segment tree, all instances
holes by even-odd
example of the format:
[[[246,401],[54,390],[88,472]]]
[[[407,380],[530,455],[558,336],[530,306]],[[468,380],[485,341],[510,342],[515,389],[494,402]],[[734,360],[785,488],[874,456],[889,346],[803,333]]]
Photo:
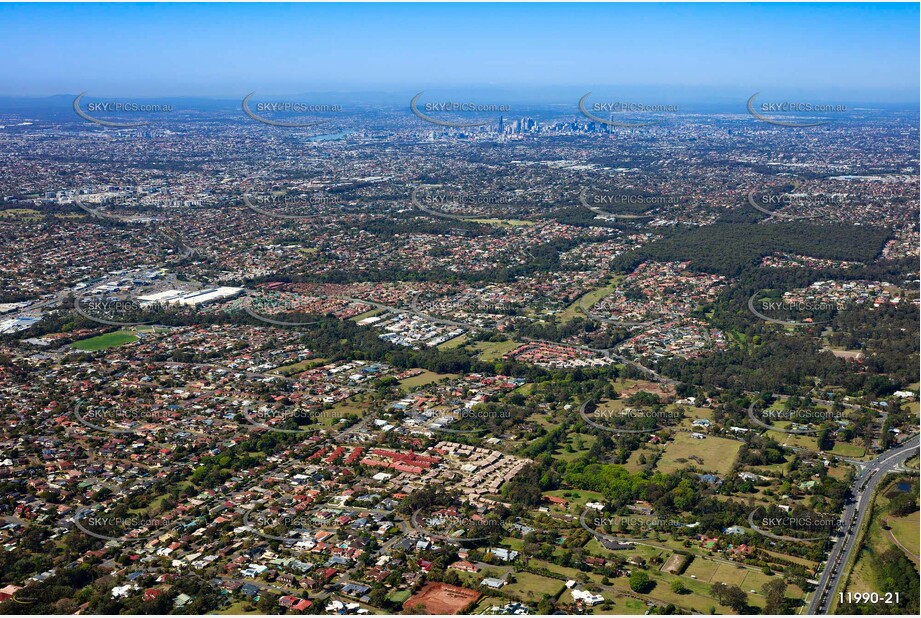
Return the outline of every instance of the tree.
[[[781,578],[775,578],[764,584],[761,589],[766,599],[764,614],[780,614],[785,613],[785,593],[787,585]]]
[[[652,581],[646,572],[637,570],[629,578],[630,589],[638,593],[646,593],[652,590],[655,584]]]
[[[676,580],[672,582],[671,587],[672,592],[679,594],[685,594],[689,592],[689,590],[680,580]]]
[[[711,595],[722,605],[732,608],[734,611],[739,612],[747,607],[747,595],[742,589],[735,585],[728,585],[721,583],[716,583],[711,586]]]

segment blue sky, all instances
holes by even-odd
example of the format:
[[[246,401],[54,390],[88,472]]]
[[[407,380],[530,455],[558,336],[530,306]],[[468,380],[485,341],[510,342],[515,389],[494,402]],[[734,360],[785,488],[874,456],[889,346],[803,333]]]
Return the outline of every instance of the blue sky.
[[[144,96],[240,96],[254,90],[280,95],[322,91],[369,91],[410,92],[453,85],[524,89],[556,88],[579,92],[603,86],[705,93],[716,98],[746,96],[758,90],[835,99],[880,102],[917,102],[919,87],[919,4],[768,4],[298,4],[0,4],[0,95],[39,96],[90,91],[93,95]]]

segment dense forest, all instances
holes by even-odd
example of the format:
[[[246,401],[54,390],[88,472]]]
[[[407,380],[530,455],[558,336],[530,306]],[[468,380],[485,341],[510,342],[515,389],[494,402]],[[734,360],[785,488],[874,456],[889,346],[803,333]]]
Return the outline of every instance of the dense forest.
[[[615,267],[628,273],[645,260],[668,261],[690,261],[692,268],[705,272],[735,277],[748,267],[755,265],[764,257],[780,251],[812,257],[846,261],[869,262],[877,257],[890,233],[883,229],[832,224],[821,225],[789,222],[762,224],[729,223],[725,222],[703,227],[676,230],[664,238],[623,255],[615,260]]]

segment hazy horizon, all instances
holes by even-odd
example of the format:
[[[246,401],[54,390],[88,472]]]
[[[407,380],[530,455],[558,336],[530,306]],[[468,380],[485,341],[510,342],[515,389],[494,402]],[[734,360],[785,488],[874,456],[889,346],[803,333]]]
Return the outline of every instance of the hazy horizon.
[[[261,96],[295,96],[307,93],[383,93],[398,97],[410,91],[444,89],[487,89],[566,93],[566,98],[597,88],[622,88],[625,96],[674,96],[676,101],[729,103],[759,91],[819,100],[877,103],[916,103],[919,99],[919,8],[917,4],[554,4],[306,4],[232,4],[16,4],[0,5],[0,47],[6,59],[0,69],[0,97],[43,97],[87,92],[90,96],[235,98],[255,91]]]

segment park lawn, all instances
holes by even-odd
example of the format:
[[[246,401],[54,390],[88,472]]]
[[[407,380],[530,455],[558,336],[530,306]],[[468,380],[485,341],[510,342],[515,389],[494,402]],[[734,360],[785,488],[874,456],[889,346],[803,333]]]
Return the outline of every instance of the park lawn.
[[[567,440],[554,452],[554,458],[569,463],[587,454],[597,440],[597,437],[589,434],[573,433],[567,436]],[[581,448],[579,448],[577,441],[581,441]]]
[[[524,543],[523,539],[518,538],[509,536],[502,538],[501,543],[502,547],[507,547],[520,552],[523,548]]]
[[[891,516],[888,519],[888,523],[891,529],[892,535],[906,548],[915,556],[907,556],[918,564],[917,556],[921,553],[921,523],[921,511],[916,511],[908,515],[899,517]]]
[[[617,399],[613,400],[608,400],[606,399],[596,403],[596,412],[601,411],[611,413],[618,413],[623,411],[627,407],[625,401]]]
[[[641,472],[646,465],[639,462],[639,457],[644,456],[648,462],[656,455],[656,453],[661,451],[662,449],[649,448],[648,445],[640,448],[632,452],[624,466],[627,469],[631,472]]]
[[[717,568],[711,578],[710,583],[720,582],[729,585],[737,585],[741,587],[748,573],[746,569],[723,563],[718,563]]]
[[[688,578],[690,578],[708,585],[713,583],[713,577],[718,570],[719,564],[710,560],[695,556],[684,570],[683,575]]]
[[[558,575],[566,580],[574,580],[578,582],[587,582],[599,584],[604,576],[597,574],[583,571],[570,567],[565,567],[542,560],[531,558],[528,565],[537,568],[546,569],[550,572]]]
[[[343,418],[349,415],[355,415],[362,418],[368,409],[359,403],[351,399],[345,399],[335,404],[328,410],[323,410],[320,416],[320,423],[326,425],[330,426],[337,423]]]
[[[639,596],[667,603],[672,603],[679,607],[703,614],[707,614],[710,607],[718,605],[713,599],[693,591],[686,579],[664,574],[654,569],[649,569],[647,573],[656,585],[649,593]],[[629,578],[623,577],[611,580],[612,588],[627,593],[634,594],[629,585]],[[686,594],[676,594],[671,589],[671,584],[676,578],[681,580],[693,592]]]
[[[556,490],[543,492],[543,496],[551,496],[565,498],[568,502],[570,507],[576,506],[581,514],[586,502],[595,501],[606,502],[603,494],[597,492],[585,490],[566,489],[564,490]]]
[[[355,322],[358,322],[369,317],[375,316],[386,311],[387,310],[379,308],[376,308],[352,317],[351,320]]]
[[[421,374],[411,377],[405,379],[400,381],[400,386],[402,390],[407,391],[411,390],[416,387],[423,386],[434,383],[446,378],[455,379],[460,376],[456,374],[443,374],[425,370]]]
[[[588,292],[577,299],[567,307],[561,311],[558,315],[561,322],[566,322],[581,316],[585,316],[590,308],[605,297],[613,293],[622,277],[617,276],[612,282]]]
[[[552,422],[549,417],[549,413],[539,412],[530,415],[525,419],[528,422],[537,424],[546,429],[555,428],[559,423]]]
[[[919,417],[919,412],[921,412],[921,402],[915,401],[907,403],[905,407],[913,413],[915,418]]]
[[[814,434],[789,434],[784,432],[773,430],[769,430],[764,434],[783,445],[792,448],[798,448],[817,453],[818,449],[817,439]],[[778,422],[774,425],[781,426],[785,426],[790,424],[787,422]]]
[[[510,392],[520,394],[524,396],[527,396],[532,394],[536,385],[530,382],[522,385]]]
[[[827,469],[828,476],[837,480],[846,480],[851,466],[837,465],[839,466],[829,466]]]
[[[480,359],[484,361],[490,361],[499,359],[504,355],[510,352],[520,346],[521,342],[513,340],[497,342],[479,341],[472,346],[479,354]]]
[[[160,507],[163,501],[171,497],[172,493],[163,493],[151,499],[147,506],[137,508],[129,509],[129,513],[136,515],[147,515],[151,512]],[[192,485],[191,481],[181,481],[176,484],[177,489],[181,491]]]
[[[97,351],[132,343],[138,340],[138,336],[128,331],[121,330],[77,341],[72,343],[71,347],[84,351]]]
[[[606,601],[610,603],[611,607],[605,610],[605,603],[586,610],[592,615],[644,615],[647,611],[647,605],[643,602],[639,600],[621,596],[613,597],[611,593],[604,595]],[[568,591],[563,596],[568,597],[567,602],[572,603],[571,595]]]
[[[596,537],[592,537],[583,547],[592,554],[607,557],[616,556],[622,558],[640,557],[649,562],[651,558],[659,557],[665,560],[671,555],[670,551],[666,549],[643,544],[637,544],[628,549],[622,550],[609,550],[602,545]]]
[[[440,344],[436,347],[439,349],[451,349],[456,348],[464,344],[468,339],[468,335],[465,333],[451,339]]]
[[[396,603],[402,603],[408,599],[412,594],[410,590],[395,590],[385,598],[390,601]]]
[[[655,467],[665,473],[670,473],[687,468],[691,464],[704,471],[715,472],[719,474],[727,474],[732,468],[743,443],[735,440],[709,436],[702,439],[693,438],[688,432],[678,432],[666,446],[665,451]],[[698,457],[703,463],[689,458]]]
[[[681,408],[684,412],[686,418],[691,420],[687,421],[689,425],[693,420],[702,419],[712,420],[713,409],[684,405],[673,405],[666,406],[666,410],[673,411]]]
[[[44,215],[37,210],[26,208],[12,208],[10,209],[0,210],[0,218],[8,218],[13,219],[34,221],[43,219]]]
[[[790,462],[793,456],[785,455],[784,457],[784,461],[785,462],[765,465],[750,465],[745,468],[757,474],[763,474],[767,476],[778,475],[786,473],[786,469]]]
[[[502,599],[504,598],[486,596],[480,600],[476,607],[471,611],[471,615],[485,614],[492,615],[492,613],[487,611],[490,607],[497,606],[503,606],[508,603],[508,599]],[[398,602],[402,603],[405,599]],[[390,595],[386,598],[390,599]]]
[[[224,608],[216,611],[213,613],[220,615],[237,615],[258,614],[262,613],[256,608],[256,603],[248,599],[246,600],[240,600],[236,601]],[[247,611],[246,607],[251,607],[251,610]]]
[[[555,597],[565,586],[564,581],[526,572],[519,572],[514,574],[516,582],[512,584],[508,584],[501,589],[506,593],[516,595],[521,601],[534,603],[540,600],[545,593]]]
[[[851,443],[835,442],[833,449],[830,452],[835,455],[843,457],[858,458],[863,457],[866,453],[865,448]]]
[[[288,365],[280,366],[270,371],[272,373],[278,373],[282,375],[287,376],[305,371],[314,367],[324,364],[326,359],[312,358]]]
[[[603,596],[606,603],[611,603],[612,607],[609,609],[604,609],[605,604],[601,604],[590,608],[583,608],[582,613],[588,613],[592,615],[642,615],[646,613],[647,607],[646,603],[632,598],[621,596],[617,596],[607,588],[603,588],[600,592]],[[570,590],[567,589],[560,597],[560,603],[571,605],[575,603]]]

